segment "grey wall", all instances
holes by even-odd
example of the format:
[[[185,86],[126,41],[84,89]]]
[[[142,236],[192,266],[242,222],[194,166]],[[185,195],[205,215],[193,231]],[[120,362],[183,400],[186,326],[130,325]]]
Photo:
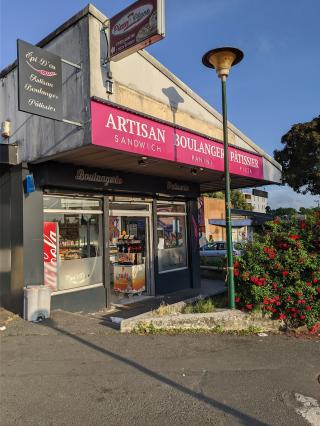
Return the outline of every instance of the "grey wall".
[[[3,174],[0,179],[1,189],[0,209],[1,213],[0,220],[0,283],[1,305],[17,313],[22,314],[23,306],[23,288],[27,285],[39,285],[43,284],[43,210],[42,191],[37,191],[28,195],[24,194],[23,182],[25,175],[29,172],[25,165],[20,165],[10,169],[7,173]]]
[[[5,302],[4,298],[10,291],[10,282],[11,260],[11,225],[10,221],[11,211],[10,197],[11,191],[10,173],[4,173],[0,175],[0,301],[1,305]]]
[[[25,285],[39,285],[43,284],[43,278],[44,274],[43,267],[43,196],[41,189],[34,192],[23,196],[24,205],[23,218],[23,231],[24,253],[24,281]]]
[[[0,121],[11,119],[12,130],[10,138],[6,142],[12,143],[17,142],[19,146],[18,155],[20,161],[32,161],[80,146],[90,142],[90,135],[89,120],[90,114],[88,102],[89,88],[88,21],[88,16],[84,16],[70,27],[61,32],[57,31],[57,35],[51,41],[46,43],[41,47],[67,60],[77,64],[81,64],[82,69],[78,70],[62,62],[63,94],[63,104],[64,118],[73,121],[84,123],[84,129],[75,126],[18,111],[18,98],[17,67],[1,78],[0,85]]]

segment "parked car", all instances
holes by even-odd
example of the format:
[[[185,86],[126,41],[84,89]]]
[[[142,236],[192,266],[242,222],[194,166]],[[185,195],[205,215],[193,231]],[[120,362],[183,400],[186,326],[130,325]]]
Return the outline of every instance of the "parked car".
[[[223,269],[225,257],[227,256],[227,248],[226,241],[216,241],[214,242],[210,242],[200,248],[200,262],[201,266],[208,266],[213,267],[216,269]],[[243,245],[239,242],[233,242],[233,252],[234,256],[241,256],[243,252]]]

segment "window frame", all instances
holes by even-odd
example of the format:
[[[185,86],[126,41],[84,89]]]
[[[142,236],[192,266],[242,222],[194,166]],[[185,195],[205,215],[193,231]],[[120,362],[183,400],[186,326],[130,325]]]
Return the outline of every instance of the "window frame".
[[[94,209],[90,210],[84,209],[83,210],[75,208],[76,209],[57,209],[43,208],[43,214],[66,214],[79,215],[84,214],[91,215],[95,215],[99,216],[98,224],[99,228],[99,243],[99,247],[101,251],[102,263],[102,269],[101,282],[99,282],[82,286],[69,288],[70,289],[59,289],[52,291],[52,295],[55,295],[72,292],[85,290],[91,288],[102,286],[104,286],[103,265],[103,261],[104,257],[103,252],[104,249],[103,244],[103,209]],[[82,196],[65,194],[50,194],[46,193],[45,195],[46,197],[59,198],[78,199],[100,201],[103,207],[103,201],[101,197],[86,196]],[[59,243],[59,238],[57,238],[57,252],[59,252]],[[59,268],[60,261],[57,256],[57,267]],[[47,221],[48,220],[43,220],[43,223]],[[59,281],[58,286],[59,288]]]
[[[167,201],[161,200],[157,200],[156,205],[156,220],[155,226],[157,232],[158,228],[157,226],[158,224],[158,217],[185,217],[184,242],[185,240],[185,266],[160,271],[159,264],[159,250],[165,250],[163,249],[159,249],[158,246],[159,242],[157,233],[156,231],[157,238],[157,254],[158,259],[157,266],[158,274],[160,275],[172,272],[186,270],[189,268],[188,237],[188,231],[187,210],[187,206],[186,202]],[[175,205],[184,205],[184,212],[158,212],[158,206],[160,206],[164,204],[166,205],[170,204]]]

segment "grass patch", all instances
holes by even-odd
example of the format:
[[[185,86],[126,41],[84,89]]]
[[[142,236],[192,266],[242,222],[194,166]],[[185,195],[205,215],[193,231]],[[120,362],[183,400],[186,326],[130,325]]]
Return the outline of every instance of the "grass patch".
[[[152,324],[143,323],[139,323],[133,331],[134,334],[143,335],[156,335],[160,334],[171,335],[186,334],[190,335],[201,334],[208,334],[231,335],[244,336],[255,335],[263,330],[261,328],[253,326],[240,330],[226,330],[221,326],[216,326],[212,328],[180,328],[168,329],[164,328],[156,327]]]
[[[158,316],[162,316],[174,314],[180,312],[180,309],[175,306],[173,303],[173,305],[165,304],[163,301],[158,308],[152,312],[154,315]]]
[[[187,314],[196,313],[209,313],[213,312],[215,308],[213,302],[214,301],[211,298],[207,299],[203,299],[197,301],[197,302],[190,304],[186,304],[188,305],[184,308],[183,313]]]
[[[228,304],[228,300],[227,295],[228,294],[224,293],[211,298],[210,298],[198,300],[197,302],[188,304],[184,309],[183,312],[184,313],[188,314],[193,313],[210,313],[215,311],[215,309],[223,308],[227,308]]]

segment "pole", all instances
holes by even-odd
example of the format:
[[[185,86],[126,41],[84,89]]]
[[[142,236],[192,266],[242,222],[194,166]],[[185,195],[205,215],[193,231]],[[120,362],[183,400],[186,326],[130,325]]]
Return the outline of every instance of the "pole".
[[[230,186],[229,166],[228,145],[228,138],[227,115],[226,92],[226,76],[221,76],[222,92],[223,129],[224,141],[224,160],[225,182],[225,203],[226,225],[226,233],[227,255],[227,277],[228,289],[229,309],[235,309],[235,294],[234,283],[233,252],[232,237],[231,214]]]

